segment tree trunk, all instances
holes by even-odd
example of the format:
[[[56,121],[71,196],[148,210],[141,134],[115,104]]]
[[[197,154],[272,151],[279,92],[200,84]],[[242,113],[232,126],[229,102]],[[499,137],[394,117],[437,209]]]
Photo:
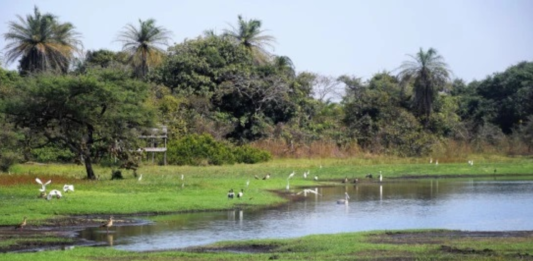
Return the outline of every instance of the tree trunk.
[[[90,156],[85,156],[84,159],[85,169],[86,167],[87,178],[91,180],[95,180],[96,178],[94,171],[92,167],[92,164]]]

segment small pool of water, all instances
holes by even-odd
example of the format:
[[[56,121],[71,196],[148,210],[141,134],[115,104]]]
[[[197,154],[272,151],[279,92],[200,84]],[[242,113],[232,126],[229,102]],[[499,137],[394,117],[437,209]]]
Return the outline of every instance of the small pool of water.
[[[113,227],[113,232],[108,234],[97,228],[89,228],[81,232],[80,236],[87,239],[104,242],[119,249],[134,251],[160,250],[203,245],[220,241],[271,238],[290,238],[308,235],[377,230],[434,228],[482,231],[533,230],[533,181],[485,180],[434,180],[422,180],[392,181],[381,184],[377,183],[317,188],[321,196],[310,194],[302,200],[291,202],[276,209],[254,210],[236,210],[220,212],[207,212],[172,215],[168,221],[150,223],[138,226],[125,226]],[[337,204],[337,200],[344,197],[346,191],[351,197],[348,204]]]

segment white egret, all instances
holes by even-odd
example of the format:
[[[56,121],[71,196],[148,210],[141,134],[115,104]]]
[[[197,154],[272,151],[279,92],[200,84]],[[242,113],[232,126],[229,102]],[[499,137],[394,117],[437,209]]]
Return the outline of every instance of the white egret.
[[[435,165],[439,166],[437,165],[439,165],[438,158],[435,162]]]
[[[38,178],[35,179],[37,183],[41,185],[41,189],[38,190],[41,192],[45,192],[46,190],[46,186],[51,183],[51,180],[50,180],[45,183],[44,183]]]
[[[291,174],[290,172],[290,174],[287,179],[288,179],[292,178],[295,174],[294,170]]]
[[[67,193],[69,192],[67,191],[71,191],[74,192],[74,185],[71,185],[65,184],[63,188],[64,192]]]
[[[248,179],[246,182],[246,187],[247,189],[250,183],[250,180]]]
[[[184,178],[184,174],[181,174],[181,179],[183,182]]]
[[[25,227],[27,223],[27,217],[24,217],[23,220],[19,225],[15,226],[15,230],[16,229],[24,230],[22,229]]]
[[[141,181],[142,179],[142,174],[141,174],[138,179],[138,181]]]
[[[57,197],[55,198],[60,199],[62,196],[61,192],[58,190],[53,190],[49,192],[47,196],[47,200],[51,200],[53,197]]]
[[[306,179],[308,175],[308,172],[304,172],[303,174],[303,178]]]
[[[321,197],[321,195],[322,194],[318,193],[318,189],[316,187],[313,191],[313,189],[305,189],[297,193],[297,195],[299,195],[303,193],[305,198],[306,196],[307,198],[307,193],[312,193],[316,195],[320,195]]]
[[[289,179],[287,179],[287,181],[286,190],[289,191],[290,189]]]
[[[101,227],[105,227],[106,229],[107,234],[109,232],[109,228],[113,225],[113,218],[114,217],[110,216],[109,220],[105,223],[100,226]]]
[[[315,176],[314,179],[316,181],[318,181],[318,176]]]
[[[381,173],[382,173],[380,170],[379,179],[380,184],[383,180],[383,177]]]
[[[337,204],[348,204],[348,201],[350,198],[347,192],[345,192],[345,198],[343,199],[339,199],[337,202]]]

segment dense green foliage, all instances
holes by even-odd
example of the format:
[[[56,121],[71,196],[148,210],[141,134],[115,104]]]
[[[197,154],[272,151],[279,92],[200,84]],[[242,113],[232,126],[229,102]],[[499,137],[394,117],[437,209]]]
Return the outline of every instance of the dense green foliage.
[[[491,152],[521,154],[532,152],[533,142],[533,62],[522,62],[483,80],[467,83],[460,79],[450,79],[450,69],[435,49],[421,50],[398,67],[399,73],[379,72],[366,81],[353,75],[325,76],[310,72],[298,72],[290,58],[266,51],[275,41],[273,36],[265,34],[262,21],[238,16],[237,24],[219,35],[212,31],[201,32],[197,38],[182,41],[164,49],[170,38],[170,32],[155,24],[155,19],[139,20],[139,26],[127,25],[121,32],[118,28],[118,39],[123,45],[123,51],[91,50],[75,62],[72,55],[80,44],[71,24],[58,22],[56,17],[50,14],[41,15],[36,8],[34,14],[9,24],[11,32],[3,36],[12,42],[4,47],[7,60],[12,62],[19,58],[20,66],[19,74],[0,69],[0,137],[2,141],[0,160],[3,169],[16,162],[34,160],[43,161],[66,160],[83,161],[90,173],[90,162],[99,163],[117,158],[119,167],[136,168],[139,156],[129,153],[138,149],[137,132],[159,124],[168,126],[170,150],[183,145],[183,138],[203,137],[212,150],[198,149],[186,159],[173,155],[172,164],[219,164],[262,161],[269,157],[251,151],[251,147],[267,150],[275,157],[351,156],[361,152],[403,156],[452,155],[460,147],[463,153]],[[24,45],[24,37],[15,38],[14,32],[31,32],[45,26],[53,26],[51,39],[65,39],[66,46],[54,58],[15,52],[13,48]],[[224,146],[230,144],[251,146],[236,152]]]
[[[168,145],[168,163],[178,165],[218,165],[238,163],[257,163],[267,161],[271,159],[271,156],[268,152],[246,146],[233,146],[227,143],[216,141],[212,136],[205,134],[201,135],[191,134],[176,140],[171,141]]]

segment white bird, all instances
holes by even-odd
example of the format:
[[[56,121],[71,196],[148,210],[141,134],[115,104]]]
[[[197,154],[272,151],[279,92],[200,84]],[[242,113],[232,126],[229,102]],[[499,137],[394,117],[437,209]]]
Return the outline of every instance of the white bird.
[[[250,183],[250,180],[248,179],[246,182],[246,187],[247,189]]]
[[[305,198],[306,196],[307,198],[307,193],[312,193],[316,195],[320,195],[321,196],[320,192],[319,194],[317,190],[319,189],[315,188],[314,190],[310,189],[304,189],[304,190],[297,193],[297,195],[299,195],[303,193]]]
[[[51,183],[51,180],[50,180],[45,183],[44,183],[38,178],[35,179],[37,183],[41,185],[41,189],[38,190],[41,192],[45,192],[46,190],[46,186]]]
[[[350,198],[347,192],[345,192],[345,198],[343,199],[339,199],[337,202],[337,204],[348,204],[348,201]]]
[[[436,160],[435,163],[435,165],[439,165],[438,160]]]
[[[290,174],[287,179],[288,179],[292,178],[295,174],[294,170],[291,174],[290,172]]]
[[[138,179],[138,181],[141,181],[142,179],[142,174],[141,174]]]
[[[60,199],[62,196],[61,192],[57,190],[53,190],[49,192],[47,196],[47,200],[51,200],[53,197],[57,197],[55,198]]]
[[[181,180],[184,180],[184,174],[181,174]]]
[[[67,191],[71,191],[74,192],[74,185],[69,185],[65,184],[63,188],[64,192],[67,193],[69,192]]]
[[[303,174],[303,178],[306,179],[308,175],[308,172],[304,172]]]
[[[288,190],[286,191],[290,190],[290,187],[289,180],[287,180],[286,190]]]
[[[429,163],[432,164],[433,163],[433,159],[431,158],[430,157]]]
[[[240,192],[238,192],[237,196],[238,198],[242,198],[243,196],[243,190],[242,188]]]
[[[318,181],[318,176],[315,176],[314,179],[316,181]]]
[[[474,162],[473,160],[469,160],[468,163],[470,166],[473,166]]]
[[[380,184],[381,183],[383,179],[383,177],[381,173],[382,173],[380,170],[379,179]]]

